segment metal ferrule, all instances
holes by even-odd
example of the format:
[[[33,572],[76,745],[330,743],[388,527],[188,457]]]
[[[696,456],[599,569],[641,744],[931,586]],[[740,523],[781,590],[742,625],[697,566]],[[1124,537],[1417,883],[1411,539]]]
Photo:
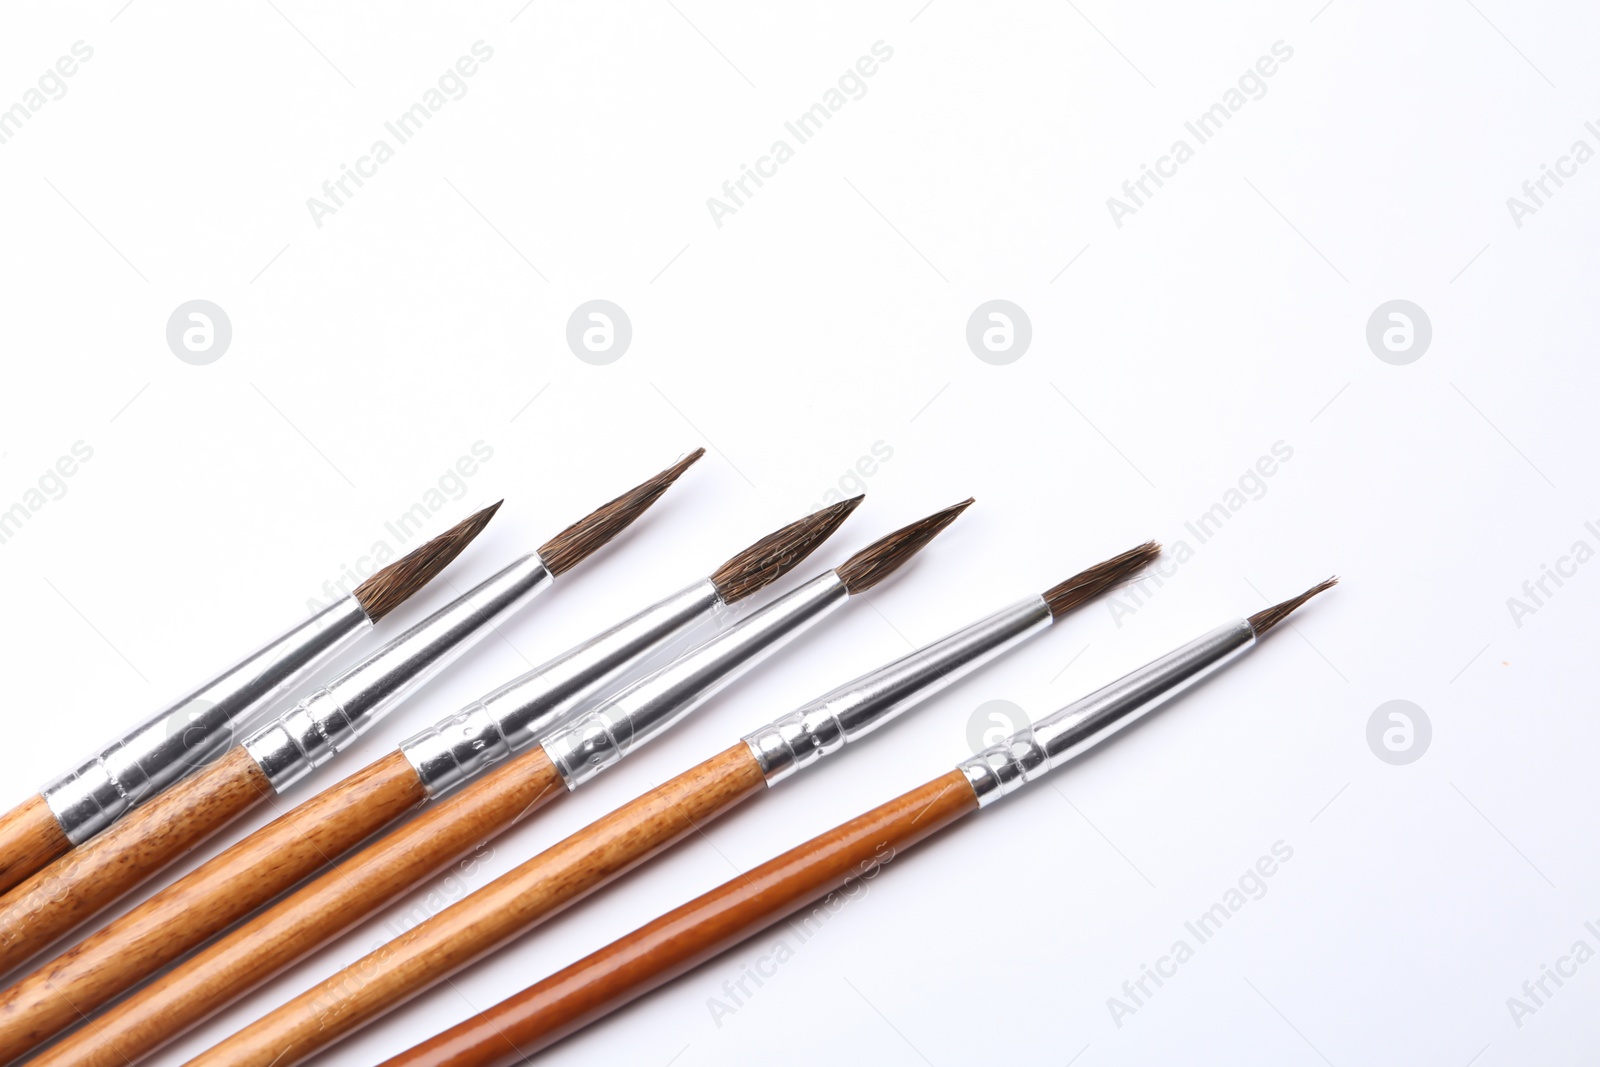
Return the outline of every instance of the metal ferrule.
[[[261,768],[273,789],[280,793],[338,754],[404,698],[455,660],[553,582],[553,577],[537,554],[529,554],[509,566],[443,608],[247,738],[242,745]]]
[[[673,647],[686,632],[698,632],[707,620],[724,618],[729,614],[714,585],[708,578],[665,599],[518,678],[401,744],[401,748],[430,797],[438,796],[494,764],[535,743],[585,706],[585,702],[639,664]]]
[[[356,597],[346,595],[176,703],[155,714],[73,770],[40,791],[70,842],[79,846],[129,811],[234,744],[236,733],[254,717],[373,626]]]
[[[1138,669],[989,748],[960,765],[981,808],[1039,778],[1101,742],[1234,659],[1255,644],[1256,634],[1247,620],[1239,618]]]
[[[1051,625],[1053,619],[1043,597],[1035,597],[1009,607],[831,691],[744,737],[769,786],[865,735]]]
[[[844,604],[850,594],[836,573],[831,570],[760,609],[677,660],[632,685],[597,708],[557,729],[541,743],[570,790],[576,788],[712,698],[721,690]]]

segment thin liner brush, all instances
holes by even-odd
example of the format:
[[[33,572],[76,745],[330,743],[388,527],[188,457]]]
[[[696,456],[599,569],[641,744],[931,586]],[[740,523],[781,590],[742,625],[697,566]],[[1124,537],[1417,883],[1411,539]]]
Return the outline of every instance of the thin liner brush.
[[[831,615],[861,589],[888,576],[961,512],[963,503],[888,535],[839,566],[781,596],[702,644],[557,729],[538,744],[348,858],[138,990],[36,1057],[35,1063],[103,1064],[120,1067],[138,1060],[287,967],[533,811],[563,795],[709,701],[718,692]]]
[[[1050,772],[1248,650],[1288,614],[1330,581],[1295,599],[1221,627],[1034,724],[938,778],[798,846],[670,912],[514,996],[385,1062],[380,1067],[493,1067],[517,1063],[730,948],[822,897],[875,876],[914,844]],[[263,1054],[275,1037],[261,1021],[192,1060],[189,1064],[266,1064]]]
[[[277,1049],[280,1065],[295,1062],[386,1013],[686,837],[715,818],[872,731],[1051,626],[1059,614],[1051,604],[1060,587],[1029,597],[833,690],[744,737],[734,745],[572,835],[333,976],[262,1020],[249,1049]],[[1160,551],[1149,543],[1096,568],[1103,577],[1088,581],[1081,575],[1062,584],[1097,592],[1141,568]]]
[[[6,892],[115,821],[227,747],[235,730],[304,680],[434,578],[478,535],[493,515],[498,504],[472,516],[366,579],[347,595],[330,604],[169,707],[154,714],[0,818],[0,893]]]
[[[789,524],[731,557],[711,574],[506,684],[403,743],[400,748],[317,795],[237,843],[0,993],[0,1064],[21,1055],[250,914],[429,799],[439,797],[530,745],[585,706],[585,701],[619,687],[626,672],[670,652],[684,637],[709,622],[726,625],[732,607],[781,577],[829,538],[860,503],[859,496]],[[474,822],[469,849],[493,830]]]
[[[249,809],[284,792],[331,759],[423,685],[645,511],[704,451],[700,450],[600,508],[454,600],[228,750],[216,763],[179,783],[101,835],[32,876],[0,900],[0,974],[15,967],[197,846]]]

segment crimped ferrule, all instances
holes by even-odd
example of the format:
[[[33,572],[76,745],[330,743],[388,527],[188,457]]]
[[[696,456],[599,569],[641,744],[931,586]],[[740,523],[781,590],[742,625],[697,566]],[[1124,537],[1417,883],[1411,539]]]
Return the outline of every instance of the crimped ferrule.
[[[1053,618],[1043,597],[1034,597],[1013,605],[835,689],[744,737],[770,786],[870,732],[1051,625]]]
[[[576,788],[712,698],[721,690],[847,602],[849,590],[831,569],[750,615],[672,663],[637,682],[593,710],[559,728],[541,743],[570,790]]]
[[[375,722],[553,582],[553,577],[536,553],[521,558],[443,608],[247,738],[242,745],[261,768],[273,789],[280,793],[343,750]]]
[[[680,591],[516,679],[401,744],[401,748],[430,797],[441,795],[497,762],[532,745],[584,707],[585,703],[643,662],[657,661],[680,644],[685,636],[726,620],[731,614],[709,578]]]
[[[1255,632],[1246,618],[1222,626],[1140,668],[1001,741],[959,765],[975,794],[981,808],[1041,777],[1119,731],[1251,648],[1256,642]]]
[[[73,770],[40,791],[66,836],[76,846],[84,843],[127,812],[234,744],[236,733],[255,716],[371,628],[372,624],[356,597],[346,595],[202,687],[149,718]]]

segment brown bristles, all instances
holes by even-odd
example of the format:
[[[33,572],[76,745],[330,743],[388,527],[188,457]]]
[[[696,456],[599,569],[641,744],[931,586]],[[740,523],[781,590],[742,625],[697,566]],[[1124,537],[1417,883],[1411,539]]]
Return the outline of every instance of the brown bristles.
[[[731,604],[775,581],[803,560],[832,535],[865,498],[859,495],[820,510],[767,535],[720,566],[710,578],[723,602]]]
[[[538,554],[552,575],[559,576],[587,558],[638,518],[670,487],[685,470],[705,454],[704,448],[698,448],[681,461],[607,503],[589,515],[568,527],[539,547]]]
[[[1046,591],[1043,596],[1052,617],[1056,619],[1125,581],[1159,557],[1162,548],[1156,541],[1150,541],[1088,568]]]
[[[1255,632],[1258,639],[1280,623],[1309,599],[1337,584],[1340,579],[1331,577],[1295,597],[1255,613],[1248,617],[1248,621]]]
[[[966,501],[953,505],[902,528],[870,544],[837,568],[836,572],[849,593],[853,595],[870,588],[887,577],[913,556],[974,502],[970,496]]]
[[[500,501],[479,511],[400,559],[378,571],[355,588],[352,594],[372,621],[377,622],[427,584],[465,548],[485,527],[504,501]]]

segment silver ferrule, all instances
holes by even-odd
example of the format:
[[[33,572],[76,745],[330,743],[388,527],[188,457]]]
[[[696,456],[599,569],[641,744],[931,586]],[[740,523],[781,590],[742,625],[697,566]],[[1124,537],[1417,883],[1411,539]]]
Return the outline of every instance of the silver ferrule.
[[[1009,607],[835,689],[744,737],[770,786],[870,732],[1051,625],[1053,619],[1043,597],[1035,597]]]
[[[721,690],[844,604],[850,593],[834,571],[829,571],[746,617],[737,624],[553,732],[541,744],[570,789],[578,787],[712,698]]]
[[[356,598],[349,595],[334,602],[202,687],[149,718],[73,770],[40,791],[66,836],[76,846],[84,843],[127,812],[233,745],[237,734],[254,717],[371,628],[372,623]]]
[[[1248,620],[1240,619],[1227,624],[1134,671],[990,747],[960,765],[981,808],[1039,778],[1101,742],[1234,659],[1254,645],[1257,637]]]
[[[261,768],[273,789],[280,793],[332,758],[424,683],[432,678],[552,583],[553,577],[537,554],[525,556],[438,611],[288,711],[254,732],[242,745]]]
[[[644,661],[673,647],[687,633],[700,631],[701,624],[730,615],[714,584],[708,578],[669,597],[523,675],[401,744],[401,748],[430,797],[440,795],[490,766],[534,744],[580,710],[590,698]]]

